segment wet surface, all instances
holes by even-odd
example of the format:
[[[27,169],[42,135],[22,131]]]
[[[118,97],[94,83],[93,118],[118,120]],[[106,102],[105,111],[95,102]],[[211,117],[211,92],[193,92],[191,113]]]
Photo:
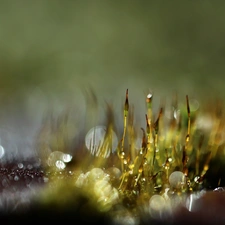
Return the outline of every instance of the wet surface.
[[[0,165],[0,181],[1,179],[0,187],[0,191],[2,191],[5,189],[13,191],[22,190],[26,188],[31,188],[39,185],[43,185],[44,184],[44,180],[45,174],[38,163],[37,162],[35,166],[35,161],[30,160],[32,161],[26,162],[21,162],[19,163],[15,162],[13,163]]]

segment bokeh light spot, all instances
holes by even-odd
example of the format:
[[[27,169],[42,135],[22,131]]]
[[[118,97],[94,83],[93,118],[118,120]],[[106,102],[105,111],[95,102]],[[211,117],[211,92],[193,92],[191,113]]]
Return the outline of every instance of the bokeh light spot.
[[[106,130],[108,129],[104,126],[95,126],[89,130],[85,138],[85,143],[87,148],[90,152],[93,155],[97,156],[101,156],[105,158],[109,157],[109,155],[115,151],[117,147],[118,143],[118,140],[116,135],[114,131],[112,130]]]
[[[174,188],[181,188],[185,185],[186,179],[184,173],[183,173],[180,171],[174,171],[169,177],[169,182],[171,187]]]
[[[2,158],[4,156],[5,152],[5,151],[2,145],[0,145],[0,158]]]
[[[70,162],[72,160],[72,156],[68,154],[66,154],[60,151],[53,151],[55,152],[51,152],[48,158],[47,163],[50,167],[55,167],[60,170],[61,170],[65,169],[66,165],[66,163]]]

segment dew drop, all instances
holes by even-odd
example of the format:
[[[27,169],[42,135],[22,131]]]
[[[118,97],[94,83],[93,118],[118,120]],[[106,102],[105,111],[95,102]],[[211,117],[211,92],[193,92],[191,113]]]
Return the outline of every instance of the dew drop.
[[[161,214],[165,208],[166,203],[164,198],[160,195],[156,195],[158,194],[154,195],[150,198],[149,203],[149,211],[152,217],[155,218],[160,218],[161,216]]]
[[[192,112],[197,111],[199,108],[199,102],[195,99],[190,99],[189,101],[190,107]]]
[[[169,181],[170,185],[172,188],[176,188],[180,189],[181,188],[185,185],[186,179],[185,174],[180,171],[176,171],[172,173],[171,174],[169,177]]]
[[[195,183],[199,183],[200,177],[201,176],[196,176],[194,179],[194,181]]]
[[[65,169],[66,165],[66,163],[70,162],[72,160],[72,156],[68,154],[66,154],[60,151],[53,151],[55,152],[51,152],[48,158],[47,162],[50,167],[56,167],[58,169]]]
[[[65,169],[66,166],[64,162],[60,160],[57,160],[55,164],[57,168],[61,170]]]
[[[62,156],[64,162],[68,163],[69,162],[72,160],[72,156],[69,154],[63,154],[63,158]]]
[[[225,188],[223,187],[218,187],[213,190],[215,192],[224,192],[225,190]]]
[[[95,126],[89,130],[85,138],[85,143],[87,148],[93,156],[94,155],[98,156],[102,156],[105,158],[109,157],[110,154],[114,152],[115,152],[116,149],[118,144],[118,140],[116,135],[114,131],[112,129],[107,135],[107,128],[104,126]]]
[[[0,145],[0,158],[2,158],[4,156],[5,152],[4,148],[2,148],[4,147]]]
[[[19,180],[19,176],[16,175],[14,178],[14,181],[18,181]]]
[[[24,167],[23,163],[18,163],[18,168],[21,169]]]

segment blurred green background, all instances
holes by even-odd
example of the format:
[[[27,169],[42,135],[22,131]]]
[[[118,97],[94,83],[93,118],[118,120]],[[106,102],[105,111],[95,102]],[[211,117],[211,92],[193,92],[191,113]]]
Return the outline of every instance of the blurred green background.
[[[123,103],[126,87],[130,91],[130,101],[140,107],[145,104],[145,95],[149,90],[153,91],[156,97],[171,97],[175,90],[184,101],[186,94],[199,100],[217,97],[223,99],[225,95],[224,84],[225,73],[225,1],[195,0],[165,1],[129,0],[32,0],[0,0],[0,109],[1,124],[19,127],[20,130],[27,126],[34,126],[34,118],[41,114],[43,109],[50,106],[59,109],[65,105],[76,104],[82,109],[84,101],[83,94],[91,88],[99,99],[106,100],[119,105],[120,108]]]
[[[90,0],[53,0],[40,0],[36,1],[24,0],[0,0],[0,73],[2,94],[14,95],[24,90],[40,86],[51,91],[63,92],[77,88],[86,87],[90,84],[98,94],[111,96],[124,94],[126,87],[132,92],[141,92],[149,88],[158,93],[169,94],[171,90],[176,90],[184,94],[192,94],[196,92],[203,92],[207,95],[215,93],[222,97],[225,93],[223,89],[223,81],[225,65],[225,2],[204,0],[158,1],[130,0],[126,1]]]

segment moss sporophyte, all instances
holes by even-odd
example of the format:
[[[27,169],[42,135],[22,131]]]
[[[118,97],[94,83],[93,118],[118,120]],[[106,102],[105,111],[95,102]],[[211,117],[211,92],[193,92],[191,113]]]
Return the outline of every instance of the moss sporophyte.
[[[143,116],[144,127],[137,127],[134,122],[134,107],[130,107],[128,89],[125,94],[125,102],[123,108],[123,124],[121,132],[116,131],[115,121],[112,107],[107,106],[107,120],[105,124],[96,125],[87,132],[83,142],[73,155],[68,154],[63,143],[55,149],[46,142],[39,142],[39,148],[48,183],[42,192],[43,196],[38,200],[48,204],[53,202],[60,207],[77,198],[78,194],[85,196],[90,204],[100,212],[106,212],[114,218],[122,218],[125,212],[129,214],[137,224],[143,214],[147,214],[152,218],[161,218],[171,215],[178,206],[183,205],[189,210],[193,209],[194,200],[209,190],[213,190],[224,185],[225,177],[223,172],[225,167],[224,134],[224,123],[221,105],[217,105],[209,111],[201,110],[197,101],[189,99],[188,94],[184,100],[184,104],[179,105],[176,96],[169,106],[160,105],[157,113],[153,110],[154,98],[152,92],[146,95],[146,112]],[[39,135],[45,135],[43,128]],[[59,192],[61,197],[54,198]],[[67,190],[65,194],[61,194],[63,190]],[[51,152],[47,155],[46,149]]]

